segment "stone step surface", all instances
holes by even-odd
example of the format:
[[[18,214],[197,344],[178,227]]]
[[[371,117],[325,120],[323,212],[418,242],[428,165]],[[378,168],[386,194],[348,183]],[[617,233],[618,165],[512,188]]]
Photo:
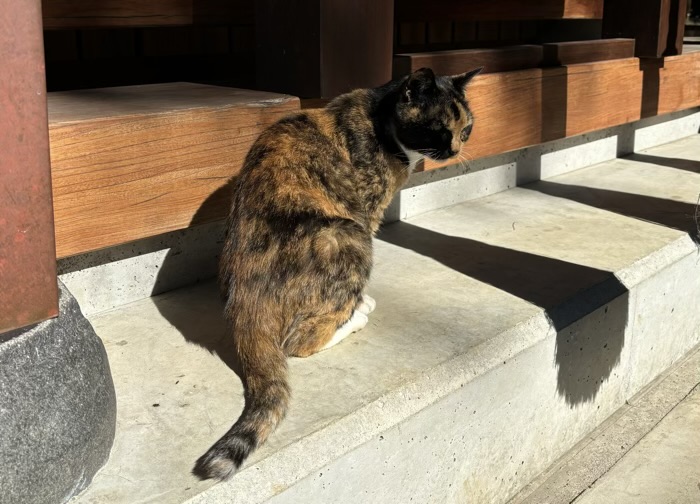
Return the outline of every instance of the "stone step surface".
[[[376,240],[375,271],[368,291],[379,303],[367,327],[331,350],[305,359],[290,359],[292,406],[280,428],[232,480],[223,483],[199,482],[189,474],[194,460],[228,429],[243,408],[242,387],[234,371],[215,285],[204,283],[128,304],[89,317],[98,335],[103,339],[110,359],[118,402],[117,434],[110,461],[76,502],[306,503],[505,502],[612,414],[630,398],[700,341],[700,267],[693,225],[700,183],[700,135],[484,198],[427,213],[385,227]]]

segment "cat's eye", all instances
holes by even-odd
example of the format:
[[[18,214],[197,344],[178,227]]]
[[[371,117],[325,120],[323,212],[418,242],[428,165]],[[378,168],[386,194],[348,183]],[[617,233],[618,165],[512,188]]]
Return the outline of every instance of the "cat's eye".
[[[471,133],[472,129],[472,124],[470,124],[462,130],[460,135],[460,139],[463,143],[467,140]]]

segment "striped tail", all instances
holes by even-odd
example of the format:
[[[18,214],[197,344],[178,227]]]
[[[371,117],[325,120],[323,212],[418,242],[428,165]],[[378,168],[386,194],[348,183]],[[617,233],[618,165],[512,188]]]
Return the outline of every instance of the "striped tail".
[[[286,358],[281,349],[267,338],[247,338],[247,344],[240,347],[246,387],[245,398],[245,407],[241,416],[225,435],[221,438],[196,462],[193,473],[202,479],[214,478],[224,480],[235,474],[247,457],[258,447],[262,445],[284,417],[288,408],[290,393],[288,382]]]

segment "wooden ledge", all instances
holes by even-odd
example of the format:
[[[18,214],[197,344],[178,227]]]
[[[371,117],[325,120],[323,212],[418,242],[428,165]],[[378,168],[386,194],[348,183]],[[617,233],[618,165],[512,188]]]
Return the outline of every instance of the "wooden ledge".
[[[49,125],[57,257],[64,257],[187,227],[192,224],[224,218],[229,200],[222,187],[240,168],[249,148],[263,129],[286,114],[299,109],[299,99],[287,95],[186,83],[175,83],[52,93],[48,95]]]

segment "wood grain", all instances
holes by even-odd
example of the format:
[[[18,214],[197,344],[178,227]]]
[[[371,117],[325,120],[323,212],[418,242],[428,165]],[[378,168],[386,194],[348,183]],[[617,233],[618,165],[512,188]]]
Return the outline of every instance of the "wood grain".
[[[401,22],[418,21],[439,21],[443,20],[460,21],[481,21],[494,20],[498,21],[536,19],[601,19],[603,14],[603,0],[546,0],[525,2],[521,0],[472,0],[468,1],[450,0],[395,0],[395,14],[396,20]]]
[[[248,0],[100,0],[42,0],[44,29],[162,26],[185,25],[194,23],[215,24],[234,22],[244,24],[253,22],[253,3]]]
[[[497,49],[473,49],[440,51],[398,54],[394,56],[393,72],[394,78],[402,76],[424,67],[432,68],[438,75],[450,75],[460,73],[474,68],[483,67],[483,73],[491,73],[517,70],[541,66],[543,54],[541,46],[531,45],[523,45]]]
[[[634,39],[600,39],[600,40],[565,42],[543,44],[544,56],[544,64],[548,66],[567,65],[608,60],[629,58],[634,57]]]
[[[640,68],[640,59],[634,58],[588,63],[559,67],[480,75],[476,77],[466,92],[476,119],[473,133],[462,154],[467,159],[479,158],[525,147],[543,142],[585,133],[634,121],[652,114],[663,114],[700,106],[700,51],[666,58],[658,70],[658,82],[648,78],[649,69]],[[435,169],[450,163],[425,162],[425,169]]]
[[[193,84],[176,83],[56,93],[49,93],[49,124],[57,256],[64,257],[187,227],[196,215],[199,223],[222,218],[228,204],[222,191],[217,201],[211,201],[199,212],[201,205],[238,171],[251,144],[265,127],[286,114],[299,108],[298,99],[284,95]]]

